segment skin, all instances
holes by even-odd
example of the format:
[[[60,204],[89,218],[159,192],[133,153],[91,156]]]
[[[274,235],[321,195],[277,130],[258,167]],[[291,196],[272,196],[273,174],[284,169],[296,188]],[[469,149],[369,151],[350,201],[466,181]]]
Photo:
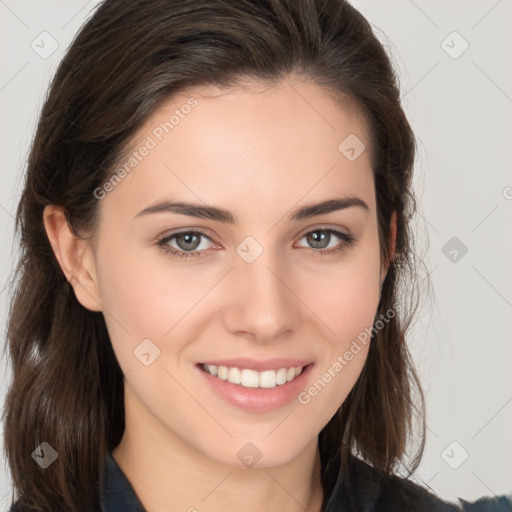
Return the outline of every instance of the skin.
[[[349,394],[365,364],[368,344],[306,406],[295,400],[275,411],[252,412],[239,409],[214,394],[198,379],[194,364],[210,359],[248,356],[260,359],[284,356],[309,359],[315,363],[304,390],[318,380],[365,328],[372,328],[387,267],[380,259],[376,203],[368,139],[361,116],[339,104],[321,87],[300,79],[283,81],[272,87],[253,85],[234,89],[198,88],[188,91],[199,102],[128,175],[99,201],[100,224],[91,241],[76,238],[70,231],[58,206],[47,206],[43,218],[54,252],[80,303],[90,310],[103,312],[114,350],[125,376],[126,429],[122,441],[112,453],[148,512],[241,510],[250,511],[320,511],[322,496],[317,436]],[[160,199],[170,199],[210,204],[232,211],[238,222],[231,224],[167,212],[136,217],[137,213]],[[205,250],[199,257],[175,258],[157,246],[158,238],[181,228],[194,228],[207,234],[196,251]],[[289,220],[291,213],[301,206],[343,196],[355,196],[364,200],[370,209],[352,207],[300,220]],[[189,94],[183,93],[171,98],[140,127],[136,148],[162,122],[188,101]],[[333,235],[325,246],[313,246],[307,232],[330,228],[354,235],[354,246],[322,257],[319,253],[344,242]],[[337,147],[350,134],[355,134],[368,148],[354,161],[349,161]],[[135,348],[147,337],[160,349],[160,356],[146,367],[134,355]],[[263,247],[263,253],[251,264],[239,256],[235,249],[249,235]],[[263,455],[256,465],[249,469],[238,459],[237,452],[250,441]],[[391,247],[393,252],[396,227],[393,215]],[[177,238],[167,244],[179,248]]]

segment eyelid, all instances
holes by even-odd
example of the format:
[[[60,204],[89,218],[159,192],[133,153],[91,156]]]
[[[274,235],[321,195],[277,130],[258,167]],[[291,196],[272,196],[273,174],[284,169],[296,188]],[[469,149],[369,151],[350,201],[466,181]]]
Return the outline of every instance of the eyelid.
[[[195,234],[199,236],[207,239],[213,244],[218,246],[222,245],[216,241],[214,237],[209,234],[207,229],[203,228],[198,228],[189,227],[185,228],[179,228],[176,230],[165,232],[161,235],[157,237],[157,243],[162,243],[162,241],[170,241],[174,237],[181,234]]]
[[[200,235],[208,239],[213,243],[220,245],[216,240],[216,236],[211,234],[211,230],[201,227],[186,227],[182,228],[178,228],[174,230],[169,230],[156,237],[158,242],[164,239],[168,239],[174,236],[181,234],[186,234],[191,233]]]
[[[300,237],[301,238],[311,232],[318,230],[330,230],[334,231],[339,232],[347,236],[352,236],[351,231],[347,228],[343,226],[334,225],[330,224],[324,224],[320,223],[306,228],[300,231],[295,237],[296,238]]]
[[[215,240],[215,236],[211,234],[211,230],[203,227],[187,227],[179,228],[165,232],[157,237],[157,240],[161,240],[167,238],[183,233],[197,233],[207,238],[212,242],[220,245],[220,243]],[[328,224],[324,224],[320,223],[303,229],[294,236],[294,240],[301,238],[313,231],[318,230],[329,230],[338,231],[347,236],[352,236],[351,232],[347,227]]]

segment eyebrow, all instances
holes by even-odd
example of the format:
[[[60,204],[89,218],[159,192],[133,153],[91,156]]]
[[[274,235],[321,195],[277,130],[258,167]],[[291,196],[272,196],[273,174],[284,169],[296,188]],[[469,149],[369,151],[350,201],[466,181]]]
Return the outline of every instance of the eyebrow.
[[[186,202],[173,202],[164,200],[146,208],[137,214],[135,218],[151,214],[166,212],[181,214],[206,219],[232,224],[236,223],[236,216],[227,210],[212,206]],[[359,207],[369,212],[368,204],[360,198],[352,196],[327,200],[319,203],[306,205],[300,208],[289,217],[290,221],[294,220],[296,221],[352,207]]]

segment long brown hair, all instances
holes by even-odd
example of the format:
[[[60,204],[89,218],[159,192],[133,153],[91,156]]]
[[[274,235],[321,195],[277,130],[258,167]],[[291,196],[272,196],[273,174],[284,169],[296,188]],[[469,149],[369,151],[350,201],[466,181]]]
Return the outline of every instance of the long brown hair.
[[[334,483],[340,458],[346,462],[355,453],[384,474],[391,474],[404,459],[415,412],[422,418],[423,396],[404,339],[417,305],[416,288],[418,274],[410,225],[416,206],[411,183],[416,140],[400,104],[399,84],[389,58],[364,17],[345,0],[135,0],[104,0],[72,42],[54,77],[32,142],[23,192],[17,209],[16,226],[21,252],[12,283],[6,346],[14,374],[4,407],[4,447],[19,502],[28,510],[57,510],[89,511],[99,509],[105,455],[119,444],[124,431],[124,377],[114,354],[102,314],[85,309],[77,300],[54,255],[43,225],[43,209],[50,204],[61,205],[76,236],[85,236],[97,227],[99,202],[93,192],[105,182],[141,124],[172,94],[197,85],[233,86],[248,78],[271,84],[295,73],[354,103],[365,118],[370,131],[372,161],[377,201],[380,249],[383,261],[390,261],[390,220],[393,211],[397,214],[396,250],[383,285],[376,318],[401,304],[401,311],[373,333],[367,361],[358,381],[343,404],[319,435],[324,491],[327,499]],[[30,455],[44,441],[58,452],[57,460],[43,471]],[[421,419],[417,456],[409,456],[409,467],[415,469],[423,451],[425,426]]]

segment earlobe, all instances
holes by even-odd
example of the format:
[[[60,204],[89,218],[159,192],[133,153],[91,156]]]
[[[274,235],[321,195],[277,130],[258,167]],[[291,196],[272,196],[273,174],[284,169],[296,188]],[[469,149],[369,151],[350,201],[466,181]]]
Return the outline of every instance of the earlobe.
[[[43,213],[43,219],[46,232],[56,258],[67,280],[71,283],[78,301],[86,308],[92,311],[103,311],[99,298],[99,291],[91,244],[75,234],[69,224],[62,208],[55,205],[47,205]]]

